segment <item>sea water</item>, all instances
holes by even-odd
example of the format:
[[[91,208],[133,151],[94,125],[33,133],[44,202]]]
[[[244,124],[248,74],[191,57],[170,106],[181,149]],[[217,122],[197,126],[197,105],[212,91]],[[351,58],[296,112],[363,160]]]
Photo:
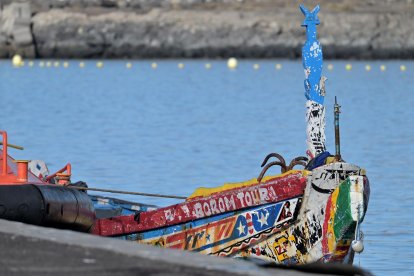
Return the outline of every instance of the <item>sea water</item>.
[[[303,69],[300,61],[275,60],[242,60],[235,70],[228,69],[224,61],[185,60],[157,61],[127,61],[104,61],[99,69],[94,61],[85,62],[82,68],[80,62],[71,60],[64,68],[62,62],[47,61],[27,63],[22,68],[13,68],[9,61],[0,61],[0,91],[1,113],[0,128],[8,131],[10,143],[25,146],[25,151],[8,150],[17,159],[41,159],[46,161],[51,172],[60,169],[69,161],[72,165],[73,181],[84,180],[90,187],[187,196],[199,186],[212,187],[228,182],[244,181],[258,176],[263,158],[270,152],[280,153],[289,161],[296,156],[305,155],[306,149],[304,79]],[[407,275],[414,275],[414,180],[414,62],[392,61],[365,62],[325,61],[324,75],[328,77],[326,86],[327,144],[329,151],[334,152],[333,106],[336,95],[341,106],[341,152],[344,160],[365,167],[372,187],[369,208],[363,225],[365,251],[355,258],[355,263],[378,275],[388,275],[394,272]],[[178,202],[178,200],[121,195],[116,195],[121,198],[162,206]],[[273,167],[268,173],[279,174],[279,167]]]

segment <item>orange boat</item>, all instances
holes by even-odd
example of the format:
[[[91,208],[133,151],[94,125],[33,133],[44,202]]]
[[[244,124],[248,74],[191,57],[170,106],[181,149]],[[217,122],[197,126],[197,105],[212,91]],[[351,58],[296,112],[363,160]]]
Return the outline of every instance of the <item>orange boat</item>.
[[[70,189],[64,186],[49,183],[48,180],[55,178],[58,180],[58,184],[62,184],[69,179],[71,169],[69,164],[63,169],[57,173],[44,180],[43,180],[28,170],[28,160],[15,160],[8,155],[7,147],[8,143],[7,134],[5,131],[0,131],[2,138],[3,149],[0,152],[1,156],[0,169],[0,218],[33,224],[78,230],[83,231],[87,231],[93,226],[95,219],[95,213],[93,205],[88,195],[84,192],[74,189]]]

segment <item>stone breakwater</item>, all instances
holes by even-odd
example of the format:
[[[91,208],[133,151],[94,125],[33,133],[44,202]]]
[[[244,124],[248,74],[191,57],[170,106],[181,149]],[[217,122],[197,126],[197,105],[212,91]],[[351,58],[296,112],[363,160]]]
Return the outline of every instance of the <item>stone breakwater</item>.
[[[28,58],[219,58],[226,58],[232,56],[243,58],[299,58],[306,31],[300,25],[303,20],[302,14],[291,7],[297,4],[289,4],[290,8],[271,9],[261,8],[246,8],[252,1],[238,1],[246,4],[229,8],[225,0],[207,1],[196,0],[144,1],[133,0],[127,1],[94,0],[84,1],[51,1],[43,0],[23,2],[2,0],[10,3],[3,4],[0,20],[0,58],[6,58],[18,53]],[[329,6],[325,12],[323,7],[320,13],[321,26],[318,31],[325,58],[382,58],[414,58],[414,12],[400,5],[402,11],[377,10],[371,13],[368,9],[361,9],[354,12],[336,10]],[[227,7],[221,9],[219,3]]]

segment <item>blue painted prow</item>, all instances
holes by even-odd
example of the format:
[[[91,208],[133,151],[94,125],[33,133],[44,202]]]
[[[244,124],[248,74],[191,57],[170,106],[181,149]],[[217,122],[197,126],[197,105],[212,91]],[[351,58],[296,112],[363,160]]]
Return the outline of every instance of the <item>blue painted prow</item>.
[[[317,15],[318,11],[319,13],[320,7],[318,4],[310,13],[303,5],[300,5],[300,8],[303,14],[305,15],[305,19],[303,23],[302,22],[302,26],[306,26],[314,24],[315,25],[319,25],[320,23],[319,19],[318,19]]]
[[[325,95],[324,90],[324,78],[321,82],[321,77],[323,62],[322,48],[317,38],[317,32],[316,25],[320,25],[320,22],[317,15],[320,9],[318,4],[311,12],[302,5],[300,5],[300,9],[305,16],[305,19],[302,24],[306,29],[307,40],[302,49],[302,59],[306,77],[305,82],[305,95],[308,100],[314,101],[320,104],[323,104]]]

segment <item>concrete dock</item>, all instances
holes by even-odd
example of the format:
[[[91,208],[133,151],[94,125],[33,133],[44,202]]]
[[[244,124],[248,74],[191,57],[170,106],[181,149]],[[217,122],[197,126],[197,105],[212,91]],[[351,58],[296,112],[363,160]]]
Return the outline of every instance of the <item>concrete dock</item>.
[[[259,266],[251,262],[226,258],[211,257],[184,251],[159,248],[111,238],[106,238],[65,230],[52,229],[3,220],[0,220],[0,275],[98,275],[219,275],[223,274],[230,275],[285,275],[289,276],[304,275],[317,275],[315,274],[277,268]],[[356,275],[354,274],[341,274],[345,275]]]

